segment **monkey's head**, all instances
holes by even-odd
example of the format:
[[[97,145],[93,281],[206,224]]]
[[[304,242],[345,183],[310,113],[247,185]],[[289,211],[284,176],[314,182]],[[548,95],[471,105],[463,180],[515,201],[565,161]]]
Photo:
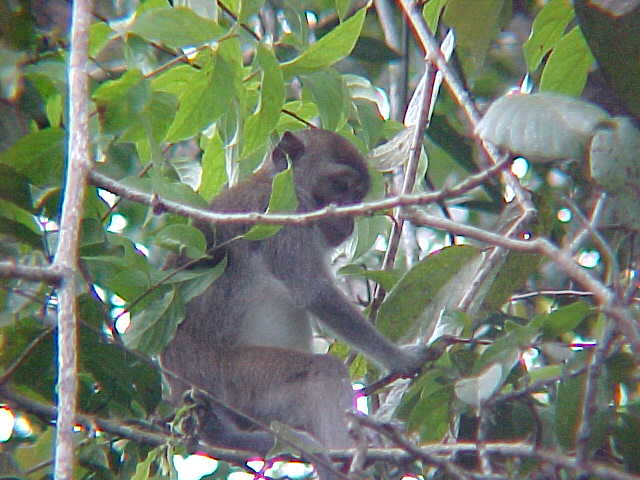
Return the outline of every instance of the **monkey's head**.
[[[310,211],[334,204],[339,206],[357,203],[363,200],[370,187],[370,181],[365,160],[351,143],[336,133],[320,129],[311,129],[295,132],[286,132],[274,151],[272,159],[277,169],[281,170],[287,168],[287,157],[291,161],[293,168],[297,195],[299,202],[298,211]],[[318,222],[321,231],[329,246],[336,246],[346,239],[353,231],[353,219],[349,217],[335,217],[322,220]]]

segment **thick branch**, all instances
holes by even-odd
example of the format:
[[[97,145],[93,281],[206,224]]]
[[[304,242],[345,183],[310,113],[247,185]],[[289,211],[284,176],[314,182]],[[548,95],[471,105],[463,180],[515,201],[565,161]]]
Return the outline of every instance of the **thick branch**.
[[[0,262],[0,278],[5,278],[9,277],[14,278],[19,278],[31,281],[40,281],[45,282],[53,286],[58,286],[62,279],[61,273],[52,267],[40,267],[26,266],[17,264],[13,261],[6,261],[4,262]]]
[[[88,74],[87,70],[89,31],[91,19],[91,0],[78,0],[73,2],[69,72],[69,123],[68,158],[65,188],[60,225],[60,233],[58,246],[53,267],[64,273],[64,280],[59,291],[58,330],[58,410],[54,475],[57,480],[73,479],[74,461],[73,430],[75,419],[77,388],[77,314],[75,273],[78,266],[79,241],[81,226],[82,208],[87,177],[91,168],[89,152],[89,139]]]

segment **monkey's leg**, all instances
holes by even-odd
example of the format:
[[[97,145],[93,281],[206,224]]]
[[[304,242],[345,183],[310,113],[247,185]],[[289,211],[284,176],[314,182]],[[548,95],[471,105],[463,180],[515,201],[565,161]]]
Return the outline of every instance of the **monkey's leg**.
[[[353,393],[347,370],[340,360],[330,355],[320,355],[275,347],[239,346],[219,350],[224,359],[219,366],[224,400],[227,404],[267,424],[275,421],[286,424],[293,429],[293,434],[301,440],[300,446],[309,445],[315,450],[314,444],[327,448],[348,448],[354,445],[348,431],[345,412],[352,408]],[[248,431],[251,427],[248,423],[231,419],[232,428],[225,428],[221,439],[226,443],[233,442],[238,449],[240,444],[259,447],[269,446],[262,454],[271,449],[274,443],[273,437],[266,431]],[[330,470],[318,465],[318,470],[322,480],[332,478]],[[247,434],[256,435],[250,439]]]

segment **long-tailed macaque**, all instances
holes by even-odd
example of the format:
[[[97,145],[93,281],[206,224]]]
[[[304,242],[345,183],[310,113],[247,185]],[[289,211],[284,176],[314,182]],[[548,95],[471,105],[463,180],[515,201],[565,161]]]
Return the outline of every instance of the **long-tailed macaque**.
[[[205,292],[187,305],[186,318],[162,355],[163,366],[200,386],[227,404],[264,422],[279,421],[311,436],[325,447],[342,448],[352,446],[343,413],[351,407],[352,390],[346,369],[336,357],[312,353],[312,317],[334,334],[388,371],[404,375],[413,373],[420,366],[421,356],[417,350],[401,349],[383,337],[337,287],[328,267],[327,254],[352,233],[354,223],[352,217],[328,217],[311,225],[287,225],[272,237],[259,241],[233,239],[246,231],[249,226],[219,225],[214,228],[199,223],[210,246],[223,245],[212,254],[214,263],[227,254],[226,271]],[[369,177],[364,159],[349,142],[337,134],[318,128],[284,135],[269,159],[253,175],[213,199],[211,210],[221,212],[264,212],[269,203],[273,176],[292,164],[299,212],[311,211],[330,204],[343,205],[360,202],[369,190]],[[216,405],[207,405],[211,412],[211,422],[204,420],[199,433],[209,443],[265,454],[273,446],[274,438],[269,432],[257,431],[237,417],[225,422],[226,414],[216,414]],[[169,379],[174,402],[186,388],[184,383]],[[173,266],[178,266],[186,260],[179,259]]]

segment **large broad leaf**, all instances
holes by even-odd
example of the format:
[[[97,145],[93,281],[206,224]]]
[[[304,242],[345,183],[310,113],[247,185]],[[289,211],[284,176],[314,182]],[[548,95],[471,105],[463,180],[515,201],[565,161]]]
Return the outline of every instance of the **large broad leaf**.
[[[473,75],[476,70],[483,65],[488,49],[495,38],[504,19],[509,17],[511,3],[503,0],[476,0],[472,1],[464,0],[449,0],[442,20],[450,27],[454,28],[456,33],[456,48],[461,58],[463,67],[467,74]]]
[[[350,110],[351,105],[350,96],[342,77],[339,73],[332,69],[328,69],[324,71],[302,76],[302,81],[305,88],[310,92],[313,99],[318,107],[323,128],[334,131],[339,129],[343,125]]]
[[[159,354],[173,337],[178,326],[183,320],[185,315],[184,304],[177,290],[171,287],[163,287],[152,291],[149,296],[153,299],[145,309],[132,316],[131,325],[124,336],[125,344],[128,347],[150,355]]]
[[[93,392],[80,400],[86,407],[103,408],[106,400],[117,404],[119,409],[132,409],[134,402],[141,406],[148,413],[153,412],[161,398],[161,384],[159,370],[119,345],[106,343],[93,331],[83,328],[80,333],[80,343],[81,347],[80,360],[82,370],[90,373],[95,380],[100,386],[100,392]]]
[[[442,287],[446,284],[477,255],[478,250],[469,246],[456,246],[445,248],[428,256],[409,270],[393,289],[389,293],[380,309],[377,322],[379,329],[386,335],[394,340],[402,339],[412,330],[417,321]]]
[[[575,0],[576,17],[591,49],[605,75],[621,98],[625,101],[628,108],[636,115],[640,115],[640,60],[639,56],[640,46],[640,0]]]
[[[538,320],[543,322],[543,331],[546,338],[553,338],[570,331],[574,329],[590,314],[592,310],[590,306],[583,302],[575,302],[575,303],[561,307]]]
[[[174,142],[192,137],[208,126],[229,110],[233,100],[238,98],[237,80],[240,73],[240,66],[236,55],[237,45],[232,39],[219,45],[215,52],[203,51],[199,57],[202,61],[203,65],[201,70],[195,73],[190,73],[185,81],[187,88],[182,91],[179,100],[180,105],[173,122],[166,135],[165,141]],[[156,84],[152,85],[156,88]]]
[[[206,208],[208,203],[188,186],[182,183],[172,182],[159,177],[155,178],[141,178],[132,176],[120,180],[122,184],[147,193],[154,193],[165,199],[190,205],[201,208]]]
[[[5,164],[12,168],[18,173],[26,177],[34,184],[40,186],[59,182],[62,174],[65,133],[61,128],[48,128],[34,132],[23,137],[8,149],[0,155],[0,162]]]
[[[533,72],[537,69],[545,55],[551,51],[561,39],[570,20],[573,18],[574,14],[570,4],[565,0],[549,0],[536,16],[531,29],[531,33],[529,39],[523,44],[523,51],[529,72]]]
[[[222,188],[227,181],[227,176],[225,168],[225,148],[217,128],[211,138],[202,137],[204,143],[203,150],[204,150],[201,162],[202,171],[200,184],[198,191],[205,200],[210,201]]]
[[[564,378],[558,385],[558,389],[555,410],[555,432],[560,446],[565,450],[570,450],[574,448],[575,444],[577,430],[581,415],[581,410],[584,391],[585,375]]]
[[[308,73],[328,67],[350,54],[353,49],[360,34],[365,17],[367,8],[366,7],[361,9],[349,19],[342,23],[311,46],[300,55],[294,59],[282,65],[284,76],[288,79],[296,75]]]
[[[453,398],[452,388],[442,382],[443,372],[437,369],[431,369],[417,379],[403,398],[398,411],[398,417],[407,421],[407,428],[413,432],[419,432],[421,440],[427,442],[440,442],[449,429],[449,419]]]
[[[203,18],[194,13],[191,9],[182,7],[162,9],[158,8],[146,11],[137,17],[130,30],[132,32],[150,41],[162,43],[168,46],[176,48],[191,46],[213,41],[224,33],[224,29],[214,22]]]
[[[184,252],[189,258],[198,258],[205,254],[206,246],[206,240],[204,235],[201,230],[190,225],[184,224],[173,224],[165,227],[158,232],[154,238],[154,242],[159,245],[180,254]]]
[[[572,95],[577,95],[581,94],[594,59],[579,27],[575,27],[560,40],[549,57],[543,71],[540,83],[540,91],[550,91]]]
[[[259,107],[255,113],[248,118],[244,130],[244,141],[241,158],[245,158],[266,143],[271,133],[277,124],[285,98],[284,81],[280,66],[274,54],[271,50],[260,44],[257,51],[255,62],[262,72]]]
[[[595,105],[567,96],[547,92],[528,95],[508,95],[501,97],[492,104],[478,125],[476,131],[481,138],[516,154],[523,155],[532,161],[545,161],[570,158],[584,159],[588,144],[596,130],[597,125],[610,117],[605,111]]]
[[[455,393],[458,398],[467,404],[477,409],[496,392],[502,383],[503,377],[503,369],[500,363],[494,363],[477,376],[464,378],[456,382],[455,387]]]

